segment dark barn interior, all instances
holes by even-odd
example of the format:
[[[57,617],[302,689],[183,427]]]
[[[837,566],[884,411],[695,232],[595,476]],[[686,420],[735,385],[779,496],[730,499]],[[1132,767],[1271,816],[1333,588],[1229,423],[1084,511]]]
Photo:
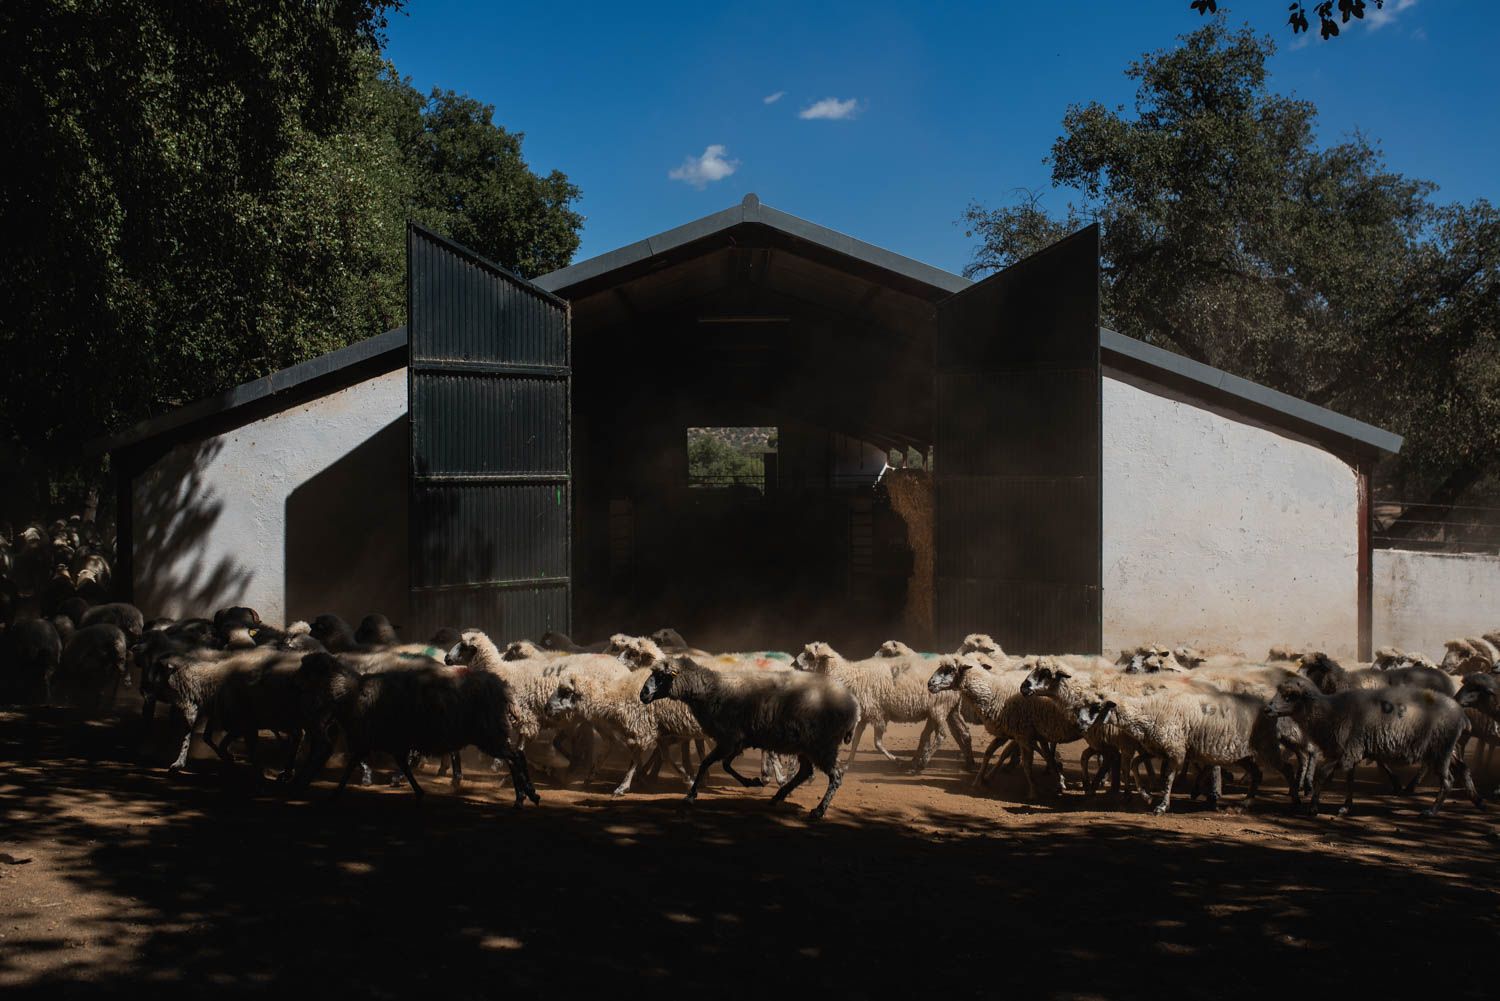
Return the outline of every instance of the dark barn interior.
[[[766,643],[786,649],[816,636],[861,652],[898,631],[908,603],[931,605],[931,591],[909,595],[914,538],[878,478],[886,450],[927,456],[932,441],[933,303],[948,293],[904,276],[853,262],[765,225],[745,224],[560,290],[572,304],[575,625],[581,635],[673,625],[694,641],[725,650]],[[702,427],[775,427],[776,448],[758,482],[698,484],[690,481],[686,429]]]
[[[673,626],[696,644],[718,649],[795,648],[815,637],[862,655],[893,635],[930,649],[951,647],[969,631],[990,631],[1012,650],[1097,650],[1100,642],[1100,382],[1096,228],[1087,229],[977,284],[771,209],[750,196],[739,206],[526,283],[420,226],[410,230],[411,617],[419,631],[457,622],[480,623],[511,639],[562,628],[583,639]],[[689,431],[697,436],[736,435],[754,446],[728,448],[738,471],[723,475],[690,454]]]

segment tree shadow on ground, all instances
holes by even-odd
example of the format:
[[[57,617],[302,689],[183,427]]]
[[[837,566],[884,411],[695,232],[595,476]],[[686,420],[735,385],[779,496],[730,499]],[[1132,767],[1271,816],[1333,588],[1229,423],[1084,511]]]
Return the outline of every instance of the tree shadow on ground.
[[[571,996],[594,990],[740,996],[770,990],[853,998],[894,996],[1241,997],[1374,989],[1385,995],[1417,976],[1434,996],[1488,996],[1488,974],[1463,959],[1466,945],[1492,942],[1500,916],[1488,819],[1462,806],[1436,823],[1398,829],[1286,818],[1269,834],[1232,838],[1186,833],[1131,814],[1100,812],[1086,819],[1027,817],[1024,826],[995,825],[963,803],[903,812],[835,808],[821,826],[803,820],[823,783],[796,795],[801,807],[771,808],[765,791],[716,786],[691,809],[680,806],[680,787],[665,779],[643,795],[608,801],[599,782],[576,794],[543,789],[544,805],[516,813],[488,773],[478,770],[463,796],[356,790],[335,805],[250,793],[206,769],[175,777],[139,764],[130,725],[83,721],[59,709],[0,714],[0,836],[11,853],[41,853],[67,891],[106,903],[74,913],[63,929],[46,933],[36,921],[43,898],[4,899],[14,876],[0,881],[0,985],[55,996],[259,993],[288,986],[369,997],[486,997],[532,990]]]

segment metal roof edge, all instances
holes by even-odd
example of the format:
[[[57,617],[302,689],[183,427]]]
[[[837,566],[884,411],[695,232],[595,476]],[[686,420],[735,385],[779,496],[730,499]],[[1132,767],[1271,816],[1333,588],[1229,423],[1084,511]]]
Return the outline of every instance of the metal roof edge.
[[[1100,344],[1102,351],[1165,373],[1187,383],[1228,397],[1238,402],[1271,411],[1324,434],[1355,443],[1360,446],[1393,454],[1398,453],[1405,441],[1401,436],[1339,413],[1111,330],[1100,327]]]
[[[86,454],[96,454],[115,451],[210,418],[223,415],[248,405],[376,359],[384,355],[403,351],[407,343],[407,327],[401,326],[233,388],[222,393],[187,404],[154,418],[149,418],[119,432],[96,439],[85,446]]]
[[[972,284],[969,280],[763,204],[755,194],[747,194],[740,204],[533,279],[541,288],[552,292],[574,286],[672,249],[745,223],[760,224],[840,254],[950,293],[960,291]]]

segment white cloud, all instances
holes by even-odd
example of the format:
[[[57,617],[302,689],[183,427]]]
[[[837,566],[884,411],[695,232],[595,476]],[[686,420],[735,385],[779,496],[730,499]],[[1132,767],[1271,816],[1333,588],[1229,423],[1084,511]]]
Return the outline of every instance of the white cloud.
[[[1418,0],[1386,0],[1384,7],[1377,10],[1372,4],[1367,4],[1366,14],[1364,19],[1368,24],[1370,30],[1375,31],[1395,21],[1401,12],[1416,6]]]
[[[786,92],[783,90],[779,90],[769,95],[768,95],[763,98],[763,103],[769,105],[775,103],[785,96]]]
[[[828,97],[815,103],[800,111],[798,117],[805,120],[841,120],[853,118],[859,109],[857,100],[852,98],[842,101],[832,97]]]
[[[701,191],[710,183],[721,180],[733,174],[739,166],[740,161],[726,158],[727,148],[721,144],[708,145],[700,157],[687,156],[680,166],[669,171],[669,179],[682,181]]]

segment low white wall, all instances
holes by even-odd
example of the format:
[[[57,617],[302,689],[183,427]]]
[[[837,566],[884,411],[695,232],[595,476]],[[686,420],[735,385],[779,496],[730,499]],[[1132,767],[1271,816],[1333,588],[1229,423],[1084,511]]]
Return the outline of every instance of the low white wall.
[[[1480,635],[1500,627],[1500,556],[1435,553],[1400,550],[1375,550],[1372,561],[1372,635],[1374,647],[1389,646],[1425,653],[1440,661],[1446,640]]]
[[[1205,650],[1262,656],[1272,644],[1312,645],[1346,658],[1357,653],[1357,480],[1351,466],[1317,446],[1108,369],[1103,385],[1103,632],[1106,652],[1141,643],[1189,644]]]
[[[137,478],[132,488],[135,598],[147,617],[207,615],[227,604],[249,604],[271,625],[329,610],[348,617],[380,609],[399,623],[407,604],[406,474],[406,371],[398,369],[196,443],[179,445]]]

